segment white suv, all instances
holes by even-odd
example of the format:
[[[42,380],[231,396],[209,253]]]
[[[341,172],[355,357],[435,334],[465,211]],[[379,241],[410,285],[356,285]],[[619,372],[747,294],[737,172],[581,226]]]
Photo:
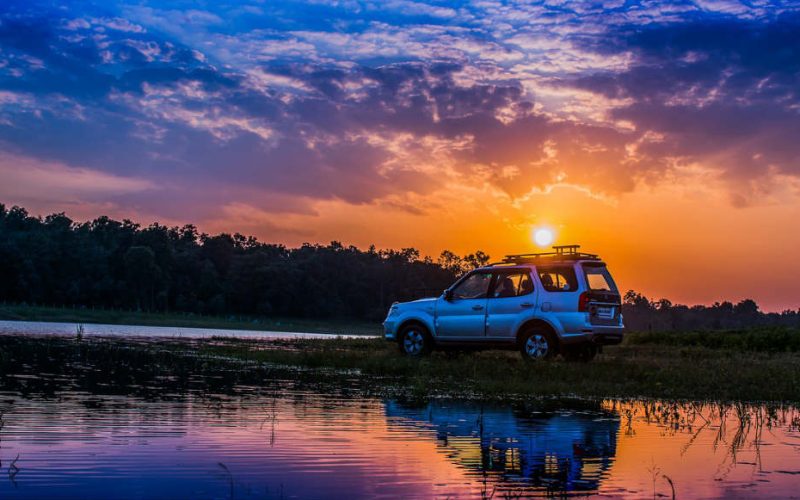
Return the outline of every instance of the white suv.
[[[459,279],[439,297],[393,304],[384,323],[385,339],[399,343],[400,351],[409,356],[421,356],[436,348],[518,348],[525,359],[536,360],[549,359],[560,353],[568,359],[591,361],[601,346],[621,343],[623,334],[620,294],[606,266],[597,255],[578,252],[578,245],[555,246],[552,253],[509,255],[501,262],[471,271]]]

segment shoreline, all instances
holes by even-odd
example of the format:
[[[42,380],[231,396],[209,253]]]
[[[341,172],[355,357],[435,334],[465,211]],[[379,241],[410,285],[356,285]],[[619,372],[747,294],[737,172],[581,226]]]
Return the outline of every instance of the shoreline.
[[[113,339],[118,338],[125,339],[158,340],[205,339],[225,338],[246,340],[331,339],[374,338],[374,336],[328,332],[305,332],[270,330],[252,330],[191,327],[111,324],[103,323],[83,323],[61,322],[0,320],[0,335],[37,336],[41,337],[54,336],[65,338],[76,338],[79,334],[83,338]]]
[[[39,306],[0,304],[0,321],[16,321],[42,323],[66,323],[90,325],[113,325],[170,328],[182,328],[249,331],[256,332],[292,332],[312,334],[375,336],[381,335],[383,331],[380,323],[337,319],[325,320],[318,320],[291,318],[251,318],[231,315],[227,317],[217,316],[205,316],[186,313],[155,313],[93,309],[79,309]]]

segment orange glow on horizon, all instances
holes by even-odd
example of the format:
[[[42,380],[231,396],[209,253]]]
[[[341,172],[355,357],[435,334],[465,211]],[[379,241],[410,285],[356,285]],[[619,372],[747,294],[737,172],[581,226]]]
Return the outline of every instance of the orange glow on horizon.
[[[673,185],[639,189],[608,200],[567,186],[515,200],[496,192],[452,190],[433,195],[430,207],[418,213],[380,205],[370,206],[366,217],[365,207],[334,200],[316,203],[314,214],[288,214],[277,217],[254,209],[249,219],[221,217],[204,223],[206,231],[238,231],[257,235],[263,241],[279,241],[290,245],[337,240],[363,248],[373,244],[380,248],[414,247],[435,258],[446,249],[462,254],[483,250],[495,259],[506,254],[542,251],[532,239],[531,228],[552,227],[557,234],[557,244],[580,244],[583,251],[599,254],[608,263],[622,292],[633,289],[653,299],[667,298],[679,304],[708,304],[724,300],[737,301],[753,297],[766,312],[799,308],[800,291],[800,263],[792,257],[792,249],[800,246],[800,233],[787,230],[800,218],[800,201],[734,209],[725,194],[707,187]],[[304,235],[291,232],[297,228],[304,228]]]

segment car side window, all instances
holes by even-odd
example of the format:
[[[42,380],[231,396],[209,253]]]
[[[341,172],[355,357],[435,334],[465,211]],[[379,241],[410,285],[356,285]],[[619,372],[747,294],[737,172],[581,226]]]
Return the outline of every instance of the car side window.
[[[538,273],[543,289],[549,292],[569,292],[577,290],[578,285],[574,268],[567,266],[559,266],[555,267],[539,268]]]
[[[462,281],[453,289],[452,296],[456,299],[469,299],[486,298],[491,280],[491,273],[485,272],[477,272],[470,275]]]
[[[533,292],[533,282],[529,273],[523,272],[498,274],[495,286],[491,296],[494,298],[516,297],[529,294]]]

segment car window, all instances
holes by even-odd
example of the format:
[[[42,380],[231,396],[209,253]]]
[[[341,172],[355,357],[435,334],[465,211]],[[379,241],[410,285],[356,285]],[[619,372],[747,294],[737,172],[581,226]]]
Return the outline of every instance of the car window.
[[[617,288],[615,283],[609,272],[605,266],[584,266],[584,270],[586,277],[587,285],[590,290],[597,291],[607,291],[616,292]]]
[[[568,292],[577,290],[577,283],[576,274],[574,268],[570,266],[556,266],[558,267],[539,268],[538,272],[540,280],[544,289],[549,292]]]
[[[495,286],[491,296],[494,298],[515,297],[530,294],[533,290],[533,282],[529,273],[523,272],[505,274],[507,273],[498,274]]]
[[[487,297],[490,281],[491,283],[491,273],[485,272],[481,272],[471,274],[457,285],[453,290],[453,298],[460,299],[468,299],[483,298]]]

